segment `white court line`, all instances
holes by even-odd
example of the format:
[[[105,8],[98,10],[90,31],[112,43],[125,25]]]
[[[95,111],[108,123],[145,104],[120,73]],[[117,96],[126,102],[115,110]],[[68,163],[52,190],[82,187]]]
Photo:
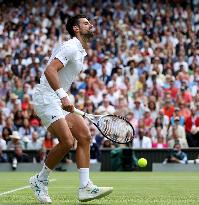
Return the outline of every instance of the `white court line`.
[[[6,195],[11,193],[25,189],[30,188],[30,185],[28,186],[19,187],[19,188],[8,191],[0,193],[0,196]],[[51,182],[56,181],[56,179],[50,179],[52,180],[48,180]]]

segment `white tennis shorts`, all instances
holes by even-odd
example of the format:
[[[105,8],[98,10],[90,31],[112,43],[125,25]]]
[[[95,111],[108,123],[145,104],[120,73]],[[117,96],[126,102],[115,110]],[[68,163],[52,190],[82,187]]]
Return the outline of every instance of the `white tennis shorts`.
[[[61,102],[54,91],[49,90],[49,88],[40,84],[38,85],[36,85],[34,94],[33,95],[33,106],[37,115],[41,120],[43,125],[47,128],[54,122],[58,120],[58,119],[65,118],[65,116],[69,114],[70,113],[66,111],[61,108]]]

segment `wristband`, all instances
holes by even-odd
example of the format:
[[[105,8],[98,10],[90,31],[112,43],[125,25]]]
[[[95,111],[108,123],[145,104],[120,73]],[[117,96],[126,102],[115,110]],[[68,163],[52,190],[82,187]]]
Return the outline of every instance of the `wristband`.
[[[60,99],[64,98],[65,97],[69,97],[67,93],[65,92],[63,88],[59,88],[59,89],[55,91],[57,95],[59,98]]]

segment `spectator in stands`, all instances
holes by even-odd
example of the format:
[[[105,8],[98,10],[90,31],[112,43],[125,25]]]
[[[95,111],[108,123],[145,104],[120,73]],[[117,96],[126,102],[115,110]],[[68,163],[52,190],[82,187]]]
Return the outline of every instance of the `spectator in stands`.
[[[133,148],[152,148],[152,143],[150,138],[146,136],[144,136],[144,129],[140,127],[138,130],[138,136],[134,138],[133,143]]]
[[[14,124],[16,127],[18,129],[23,126],[23,117],[22,112],[23,111],[19,110],[14,114]]]
[[[113,114],[115,111],[114,105],[113,107],[110,103],[110,100],[108,98],[106,94],[104,94],[102,102],[102,104],[98,107],[97,112],[101,114]]]
[[[168,116],[164,113],[164,109],[160,109],[159,112],[159,116],[158,116],[160,119],[163,125],[164,126],[168,128],[170,120]]]
[[[38,134],[35,130],[33,133],[32,131],[32,140],[28,142],[27,147],[27,149],[32,150],[41,150],[42,148],[42,142],[39,138],[38,140]]]
[[[73,84],[72,93],[75,97],[75,106],[83,110],[86,102],[85,94],[89,94],[89,98],[98,109],[102,100],[102,95],[107,93],[108,99],[113,109],[117,110],[117,101],[121,93],[128,93],[128,106],[134,114],[134,119],[143,119],[144,109],[152,97],[156,98],[149,108],[151,112],[151,117],[155,120],[160,114],[163,127],[169,125],[169,117],[171,116],[171,125],[174,125],[174,116],[180,117],[180,125],[184,125],[188,134],[198,139],[197,135],[191,133],[191,126],[195,124],[195,116],[191,116],[191,108],[196,106],[199,87],[199,63],[198,34],[199,30],[198,9],[198,1],[186,1],[181,5],[170,2],[153,2],[153,6],[149,7],[146,2],[131,1],[131,13],[126,7],[125,1],[121,1],[119,12],[117,6],[110,1],[101,1],[90,8],[89,1],[84,1],[85,7],[82,7],[89,16],[93,18],[97,34],[91,43],[89,48],[84,70],[78,82]],[[44,128],[37,122],[32,123],[31,108],[23,100],[28,95],[31,101],[35,85],[38,81],[48,60],[45,54],[49,56],[53,45],[69,38],[69,35],[65,35],[65,28],[63,27],[69,16],[79,13],[79,2],[75,0],[71,3],[55,0],[46,6],[46,1],[33,1],[29,6],[27,2],[19,1],[17,8],[14,1],[5,1],[1,2],[4,8],[1,15],[0,32],[0,109],[3,114],[3,121],[0,116],[0,132],[7,142],[12,132],[22,127],[22,119],[27,118],[32,128],[36,129],[41,137],[45,135]],[[180,111],[168,109],[161,110],[167,95],[171,101],[173,107],[179,107]],[[104,13],[104,7],[111,15],[107,17]],[[142,19],[142,26],[138,24],[135,19]],[[8,13],[14,14],[15,18],[8,18]],[[145,96],[137,96],[137,92],[143,92]],[[189,140],[190,146],[199,146],[193,143]],[[9,133],[5,134],[5,129],[9,129]],[[138,97],[141,101],[134,103]],[[41,29],[37,21],[42,23]],[[165,24],[165,20],[170,27],[165,26]],[[182,124],[182,115],[184,119],[184,124]],[[155,113],[154,106],[159,114]],[[131,24],[132,19],[136,21]],[[28,5],[28,9],[23,9]]]
[[[19,146],[23,149],[24,149],[24,146],[21,140],[21,136],[20,136],[18,131],[13,131],[13,133],[14,134],[10,135],[11,141],[10,140],[7,144],[7,149],[10,150],[15,150],[16,147]]]
[[[7,145],[5,140],[3,139],[1,133],[0,136],[0,147],[2,150],[6,150],[7,149]]]
[[[7,144],[9,140],[10,141],[11,140],[10,135],[12,135],[12,130],[11,129],[7,127],[3,127],[2,133],[2,137],[4,141],[5,140]]]
[[[180,133],[179,133],[175,126],[172,126],[171,128],[171,132],[170,139],[168,141],[168,147],[171,148],[177,143],[181,145],[182,148],[188,148],[188,146],[187,141],[183,140],[185,139],[180,136],[182,134]]]
[[[162,131],[161,132],[161,136],[163,136],[164,140],[165,143],[167,139],[166,140],[167,134],[167,128],[165,125],[164,127],[160,117],[157,117],[155,120],[154,126],[151,128],[150,133],[151,134],[149,134],[153,142],[157,142],[158,130]]]
[[[173,115],[170,120],[171,125],[174,125],[175,123],[175,118],[178,117],[179,117],[179,123],[182,127],[183,125],[184,127],[185,121],[184,117],[180,115],[180,108],[179,107],[175,107]]]
[[[179,103],[180,113],[179,114],[184,117],[185,121],[187,121],[185,120],[191,116],[191,111],[187,104],[182,100],[184,99],[181,99]]]
[[[168,144],[166,143],[165,142],[165,138],[162,136],[161,131],[161,127],[158,127],[157,130],[157,141],[153,141],[152,144],[152,148],[157,148],[161,149],[164,148],[168,148]]]
[[[3,128],[5,124],[5,117],[2,110],[0,110],[0,133],[2,133]],[[1,109],[1,108],[0,107],[0,109]]]
[[[134,114],[136,119],[140,120],[142,117],[144,113],[145,109],[143,105],[141,104],[141,100],[138,98],[137,97],[134,101],[134,108],[133,106],[132,111]]]
[[[158,114],[155,101],[154,100],[150,100],[148,103],[148,107],[150,111],[152,119],[153,119],[153,122],[155,122],[155,118],[156,119]]]
[[[180,125],[179,120],[180,122],[180,119],[177,115],[174,119],[174,124],[172,127],[171,125],[168,131],[168,137],[170,140],[173,131],[172,129],[174,128],[178,135],[184,142],[188,146],[186,137],[185,128],[185,127]]]
[[[12,164],[13,164],[17,167],[16,163],[17,164],[18,163],[27,162],[31,162],[31,160],[29,156],[25,153],[24,154],[21,146],[16,146],[15,149],[14,154],[11,160]]]
[[[174,107],[171,101],[170,97],[169,97],[165,99],[165,105],[163,109],[164,110],[164,114],[169,117],[169,120],[171,118],[174,112]]]
[[[44,148],[48,150],[53,148],[55,144],[54,141],[53,137],[51,133],[47,131],[43,141],[43,148]]]
[[[30,123],[28,118],[24,118],[23,123],[23,125],[19,128],[19,132],[22,137],[25,136],[29,136],[29,139],[31,139],[31,136],[34,130],[33,127],[31,127]]]
[[[101,148],[113,148],[111,149],[115,148],[115,145],[111,142],[113,141],[111,141],[106,138],[103,139],[100,149]]]
[[[8,162],[8,158],[6,153],[3,153],[3,150],[0,146],[0,163],[3,163]]]
[[[148,134],[153,125],[154,121],[152,117],[151,118],[151,114],[149,108],[145,108],[145,111],[143,115],[143,121],[145,125],[145,130],[147,130]]]
[[[135,117],[133,112],[129,109],[127,114],[126,117],[129,122],[133,125],[136,135],[137,134],[138,126],[138,119],[136,118]]]
[[[171,154],[168,158],[165,159],[163,163],[175,163],[186,164],[188,159],[187,156],[187,154],[181,150],[181,145],[178,143],[176,143],[173,148],[173,150]]]
[[[11,99],[7,102],[6,106],[9,110],[11,112],[14,108],[16,104],[21,104],[21,102],[18,98],[18,97],[15,93],[11,93],[9,97]]]
[[[90,100],[86,100],[84,105],[84,109],[86,113],[90,113],[91,114],[95,113],[95,107],[94,103]]]
[[[96,128],[95,126],[91,124],[89,127],[90,131],[92,137],[90,147],[90,163],[92,164],[97,163],[100,159],[100,151],[96,141]]]

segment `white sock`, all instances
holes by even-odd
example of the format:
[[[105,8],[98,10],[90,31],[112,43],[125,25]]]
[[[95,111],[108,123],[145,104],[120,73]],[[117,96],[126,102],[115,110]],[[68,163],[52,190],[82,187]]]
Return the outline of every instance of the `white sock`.
[[[89,177],[89,168],[80,168],[79,171],[80,184],[80,188],[82,188],[86,186],[90,180]]]
[[[50,169],[44,164],[42,169],[38,175],[38,178],[41,180],[48,180],[48,177],[50,173],[52,170]]]

